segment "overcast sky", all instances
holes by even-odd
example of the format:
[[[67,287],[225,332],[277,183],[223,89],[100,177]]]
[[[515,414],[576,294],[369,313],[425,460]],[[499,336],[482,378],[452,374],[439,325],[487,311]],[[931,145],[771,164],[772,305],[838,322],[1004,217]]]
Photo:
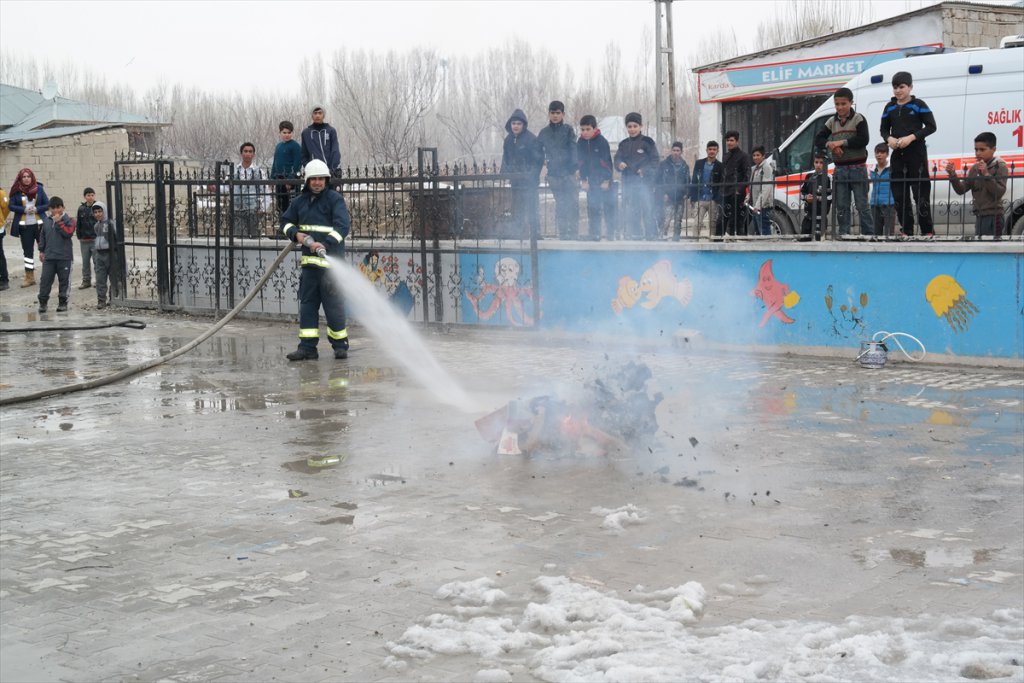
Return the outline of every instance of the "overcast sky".
[[[255,0],[247,1],[93,1],[0,0],[0,47],[5,51],[28,52],[60,64],[66,57],[117,82],[142,90],[161,79],[216,91],[296,88],[295,74],[304,57],[328,54],[339,47],[400,50],[418,45],[437,48],[443,55],[457,56],[477,53],[516,37],[547,47],[571,64],[580,76],[588,59],[599,61],[609,40],[619,42],[625,68],[634,65],[644,27],[654,25],[654,3],[650,0],[401,1],[397,0],[315,2]],[[741,42],[746,43],[760,21],[792,0],[675,0],[673,12],[676,51],[685,54],[698,45],[701,37],[722,23],[732,23]],[[935,0],[863,0],[871,3],[876,20],[932,4]],[[1013,0],[993,0],[1003,5]]]

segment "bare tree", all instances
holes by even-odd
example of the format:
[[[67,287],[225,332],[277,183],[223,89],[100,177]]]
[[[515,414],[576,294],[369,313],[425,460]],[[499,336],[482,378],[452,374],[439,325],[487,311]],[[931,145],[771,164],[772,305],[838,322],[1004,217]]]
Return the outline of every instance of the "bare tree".
[[[331,64],[335,96],[344,116],[375,163],[400,164],[412,159],[416,146],[423,143],[419,136],[423,121],[433,107],[441,86],[440,71],[440,58],[434,50],[415,48],[407,53],[389,52],[383,55],[365,51],[352,52],[336,51]]]
[[[437,113],[437,119],[443,127],[458,153],[458,157],[455,161],[465,160],[471,163],[478,163],[485,150],[486,131],[492,126],[492,122],[488,120],[486,110],[477,90],[477,84],[486,79],[486,66],[480,59],[451,60],[446,64],[441,96]]]
[[[784,5],[785,9],[760,22],[756,35],[755,50],[760,51],[830,34],[869,23],[872,19],[873,13],[870,3],[854,2],[826,3],[812,2],[791,2]]]

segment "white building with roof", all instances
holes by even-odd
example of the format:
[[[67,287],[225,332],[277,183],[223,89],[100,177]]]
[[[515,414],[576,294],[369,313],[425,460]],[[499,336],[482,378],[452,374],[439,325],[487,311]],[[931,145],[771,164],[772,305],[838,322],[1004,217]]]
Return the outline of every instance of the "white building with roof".
[[[74,208],[80,200],[84,187],[91,186],[102,198],[104,182],[112,171],[115,158],[130,152],[155,152],[154,144],[157,131],[166,124],[146,117],[101,106],[0,83],[0,185],[9,188],[20,168],[32,168],[39,180],[46,186],[48,194],[61,196],[70,208]]]
[[[782,142],[838,88],[866,69],[886,61],[902,58],[908,53],[925,53],[939,50],[999,47],[1001,39],[1009,35],[1024,33],[1024,9],[1019,5],[1010,6],[946,0],[935,5],[855,28],[804,41],[695,68],[700,102],[700,149],[711,139],[721,143],[725,130],[739,131],[741,147],[748,151],[757,144],[771,150]]]

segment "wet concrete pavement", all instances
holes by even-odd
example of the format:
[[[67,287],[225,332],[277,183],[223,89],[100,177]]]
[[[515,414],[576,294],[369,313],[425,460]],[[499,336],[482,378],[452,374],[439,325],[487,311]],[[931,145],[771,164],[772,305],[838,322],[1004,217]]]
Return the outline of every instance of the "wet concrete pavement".
[[[476,656],[459,655],[412,663],[401,673],[384,666],[388,643],[440,607],[434,592],[446,582],[490,577],[506,592],[528,593],[534,578],[549,573],[625,594],[639,584],[655,589],[699,580],[709,593],[703,624],[735,624],[747,618],[839,621],[850,615],[898,617],[929,613],[986,616],[1024,602],[1024,456],[1024,372],[1008,369],[895,364],[870,372],[848,361],[693,352],[663,344],[622,350],[622,343],[480,330],[427,336],[436,354],[480,404],[469,416],[437,402],[356,329],[350,359],[288,364],[282,356],[295,345],[294,325],[238,321],[188,355],[133,379],[93,391],[4,408],[0,417],[0,680],[470,680],[481,666]],[[472,421],[512,398],[578,386],[598,369],[622,360],[648,363],[665,398],[657,411],[662,430],[652,448],[610,456],[498,456],[479,438]],[[1,335],[2,397],[96,377],[179,347],[205,330],[210,321],[132,313],[150,322],[145,331],[119,329]],[[642,518],[621,529],[602,528],[604,512],[628,506]],[[341,455],[336,467],[310,470],[308,456]],[[62,321],[125,317],[73,309]],[[34,316],[22,307],[4,307],[5,319],[20,323]]]

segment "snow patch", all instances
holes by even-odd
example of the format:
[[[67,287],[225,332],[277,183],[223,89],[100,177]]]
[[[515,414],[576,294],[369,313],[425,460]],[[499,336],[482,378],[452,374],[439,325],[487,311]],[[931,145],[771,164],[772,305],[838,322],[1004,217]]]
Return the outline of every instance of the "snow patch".
[[[646,521],[649,513],[644,509],[640,508],[633,504],[628,504],[615,509],[611,509],[599,507],[592,507],[591,513],[597,515],[603,515],[604,519],[600,528],[611,530],[622,531],[625,525],[631,525],[640,524]]]
[[[1024,610],[1015,607],[996,611],[988,618],[953,615],[895,618],[851,616],[839,623],[749,620],[733,625],[706,628],[698,625],[706,604],[705,588],[695,582],[650,592],[639,586],[624,596],[562,576],[540,576],[533,581],[534,595],[508,597],[487,578],[445,585],[436,596],[451,603],[452,614],[433,613],[387,644],[386,667],[415,679],[408,665],[440,656],[476,655],[480,660],[473,681],[509,681],[521,665],[540,680],[564,683],[579,681],[678,681],[682,671],[687,679],[706,681],[752,681],[770,679],[813,681],[936,681],[997,676],[1003,680],[1024,681],[1019,645],[1024,637]],[[502,596],[491,601],[491,614],[465,614],[455,602],[469,600],[480,606],[495,591]]]

